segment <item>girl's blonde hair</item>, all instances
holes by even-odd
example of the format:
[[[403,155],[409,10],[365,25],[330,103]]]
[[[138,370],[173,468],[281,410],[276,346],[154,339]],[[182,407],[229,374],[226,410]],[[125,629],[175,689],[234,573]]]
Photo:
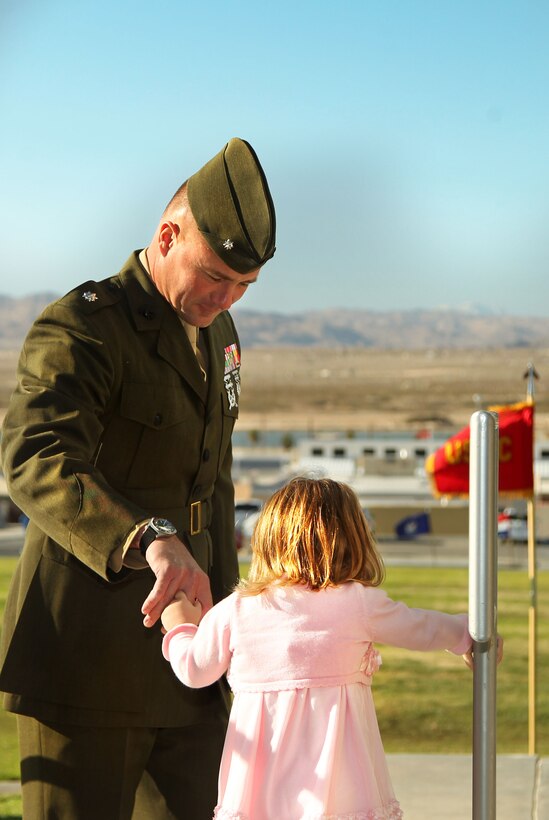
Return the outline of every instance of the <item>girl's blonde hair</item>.
[[[367,586],[378,586],[384,579],[384,566],[356,494],[348,485],[325,478],[317,479],[297,477],[275,492],[260,513],[252,538],[252,560],[248,578],[240,582],[238,589],[245,594],[258,594],[273,582],[284,585],[306,584],[313,590],[357,580]]]

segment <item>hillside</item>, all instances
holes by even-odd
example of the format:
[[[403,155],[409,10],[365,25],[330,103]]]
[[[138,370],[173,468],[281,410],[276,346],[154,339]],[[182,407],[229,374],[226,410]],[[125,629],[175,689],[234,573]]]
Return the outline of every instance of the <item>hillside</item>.
[[[240,429],[355,429],[454,429],[466,423],[476,408],[522,400],[525,394],[523,375],[529,361],[533,361],[541,377],[536,383],[537,433],[549,437],[549,321],[545,319],[494,316],[448,310],[432,311],[385,312],[338,310],[289,315],[239,310],[234,311],[243,349],[242,391],[239,423]],[[17,353],[30,323],[45,304],[53,298],[49,293],[21,299],[0,298],[0,415],[14,386]]]
[[[233,312],[243,347],[247,348],[288,346],[293,347],[360,347],[393,350],[436,348],[452,349],[549,347],[549,319],[539,317],[518,317],[486,314],[455,309],[395,311],[386,312],[338,309],[291,314],[252,311],[237,307]],[[29,326],[45,305],[56,297],[51,293],[41,293],[25,297],[15,298],[0,295],[0,350],[18,350]]]
[[[243,347],[270,347],[284,345],[299,347],[364,347],[391,350],[435,348],[454,349],[549,346],[549,320],[545,318],[492,315],[445,309],[435,310],[390,311],[386,312],[336,309],[295,314],[283,314],[249,311],[237,308],[233,311]]]

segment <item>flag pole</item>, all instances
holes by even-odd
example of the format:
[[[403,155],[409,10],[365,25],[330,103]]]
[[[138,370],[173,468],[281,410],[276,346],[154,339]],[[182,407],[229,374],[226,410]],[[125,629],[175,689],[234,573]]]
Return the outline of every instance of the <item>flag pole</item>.
[[[536,544],[535,509],[535,485],[532,494],[527,500],[528,554],[529,602],[528,627],[528,755],[536,755],[536,713],[537,691],[537,668],[536,664],[537,652],[537,597]],[[534,405],[534,380],[540,378],[533,364],[529,362],[524,376],[527,380],[527,391],[526,400],[528,404]]]
[[[497,650],[497,523],[499,424],[497,413],[477,410],[471,417],[470,459],[469,562],[469,628],[473,643],[474,664],[473,675],[473,771],[472,820],[496,820],[496,678]]]

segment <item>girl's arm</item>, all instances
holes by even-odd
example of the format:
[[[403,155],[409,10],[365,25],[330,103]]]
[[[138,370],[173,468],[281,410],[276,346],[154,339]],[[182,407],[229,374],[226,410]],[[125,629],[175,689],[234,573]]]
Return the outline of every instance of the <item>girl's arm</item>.
[[[446,649],[461,656],[471,651],[472,639],[468,630],[468,618],[466,614],[453,615],[434,610],[411,608],[402,602],[392,601],[383,590],[377,588],[369,588],[365,599],[367,619],[371,630],[372,640],[408,649],[425,651]]]
[[[174,673],[181,682],[190,687],[200,688],[211,684],[220,678],[227,670],[231,659],[230,640],[230,611],[232,595],[225,599],[208,611],[198,626],[192,621],[197,619],[197,606],[186,600],[182,601],[181,597],[184,593],[179,592],[177,601],[167,607],[162,617],[164,626],[169,629],[163,640],[162,646],[164,657],[170,661]],[[173,625],[174,616],[179,615],[188,621]]]

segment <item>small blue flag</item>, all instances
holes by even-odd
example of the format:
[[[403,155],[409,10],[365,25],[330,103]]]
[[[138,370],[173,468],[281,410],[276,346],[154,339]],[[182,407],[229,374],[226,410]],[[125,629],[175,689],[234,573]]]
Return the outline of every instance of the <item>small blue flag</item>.
[[[406,517],[396,524],[395,531],[399,539],[406,540],[412,540],[418,535],[432,532],[431,531],[430,515],[426,512]]]

